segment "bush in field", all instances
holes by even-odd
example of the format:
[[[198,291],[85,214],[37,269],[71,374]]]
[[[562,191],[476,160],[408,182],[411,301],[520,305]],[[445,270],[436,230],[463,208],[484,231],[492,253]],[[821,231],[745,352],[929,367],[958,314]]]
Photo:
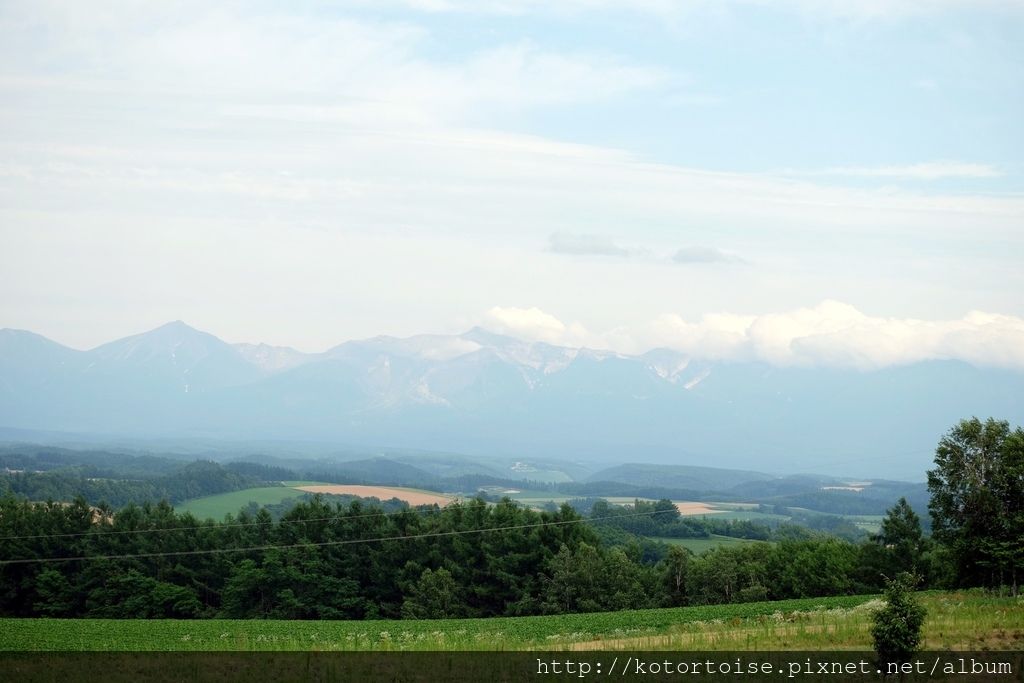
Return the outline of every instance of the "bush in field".
[[[918,581],[917,577],[908,573],[902,573],[895,578],[888,581],[885,593],[886,605],[874,615],[871,631],[879,664],[883,671],[887,671],[890,664],[907,662],[918,648],[921,638],[921,631],[926,613],[926,609],[915,600],[913,590]]]

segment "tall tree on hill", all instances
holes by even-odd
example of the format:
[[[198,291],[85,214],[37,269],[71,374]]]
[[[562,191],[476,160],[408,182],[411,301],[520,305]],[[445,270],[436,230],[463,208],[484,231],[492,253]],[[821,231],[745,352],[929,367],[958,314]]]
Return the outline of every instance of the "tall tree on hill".
[[[928,486],[931,496],[929,507],[933,521],[933,536],[946,545],[956,565],[957,580],[962,585],[1011,585],[1016,593],[1019,578],[1018,567],[1024,566],[1024,431],[1019,427],[1012,432],[1008,422],[989,419],[983,423],[977,418],[963,420],[941,439],[936,450],[935,469],[928,471]]]
[[[897,503],[889,509],[887,515],[882,521],[880,532],[871,539],[885,548],[886,566],[886,575],[893,576],[901,572],[919,574],[925,543],[919,517],[913,510],[905,498],[901,497]]]

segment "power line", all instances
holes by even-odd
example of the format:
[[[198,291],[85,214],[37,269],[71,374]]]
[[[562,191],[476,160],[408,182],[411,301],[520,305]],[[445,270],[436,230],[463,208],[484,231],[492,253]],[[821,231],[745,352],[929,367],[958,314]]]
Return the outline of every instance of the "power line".
[[[51,558],[33,558],[6,560],[0,560],[0,565],[29,564],[95,560],[117,560],[151,558],[173,556],[189,556],[306,548],[352,545],[367,543],[447,537],[536,528],[562,526],[629,517],[637,517],[666,513],[665,509],[648,512],[606,516],[598,518],[585,518],[480,529],[459,530],[436,532],[407,536],[378,537],[367,539],[351,539],[278,545],[267,545],[238,548],[226,548],[128,554],[82,556]]]

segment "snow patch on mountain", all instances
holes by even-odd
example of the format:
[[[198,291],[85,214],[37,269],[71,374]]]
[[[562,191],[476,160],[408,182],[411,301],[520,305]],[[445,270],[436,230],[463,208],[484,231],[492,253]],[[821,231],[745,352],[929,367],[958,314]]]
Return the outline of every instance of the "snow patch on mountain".
[[[284,346],[275,346],[263,343],[238,343],[233,345],[243,359],[267,373],[275,373],[297,367],[309,361],[313,356],[299,351],[293,348]]]

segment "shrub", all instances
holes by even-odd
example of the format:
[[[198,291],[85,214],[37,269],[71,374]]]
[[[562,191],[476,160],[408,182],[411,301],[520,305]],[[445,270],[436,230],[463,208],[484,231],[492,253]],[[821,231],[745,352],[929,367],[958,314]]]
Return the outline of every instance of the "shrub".
[[[927,610],[914,598],[913,590],[919,580],[916,576],[906,573],[900,573],[896,578],[888,580],[885,592],[886,606],[875,613],[871,631],[880,668],[884,671],[888,671],[891,664],[900,664],[908,662],[920,644],[922,627]]]

